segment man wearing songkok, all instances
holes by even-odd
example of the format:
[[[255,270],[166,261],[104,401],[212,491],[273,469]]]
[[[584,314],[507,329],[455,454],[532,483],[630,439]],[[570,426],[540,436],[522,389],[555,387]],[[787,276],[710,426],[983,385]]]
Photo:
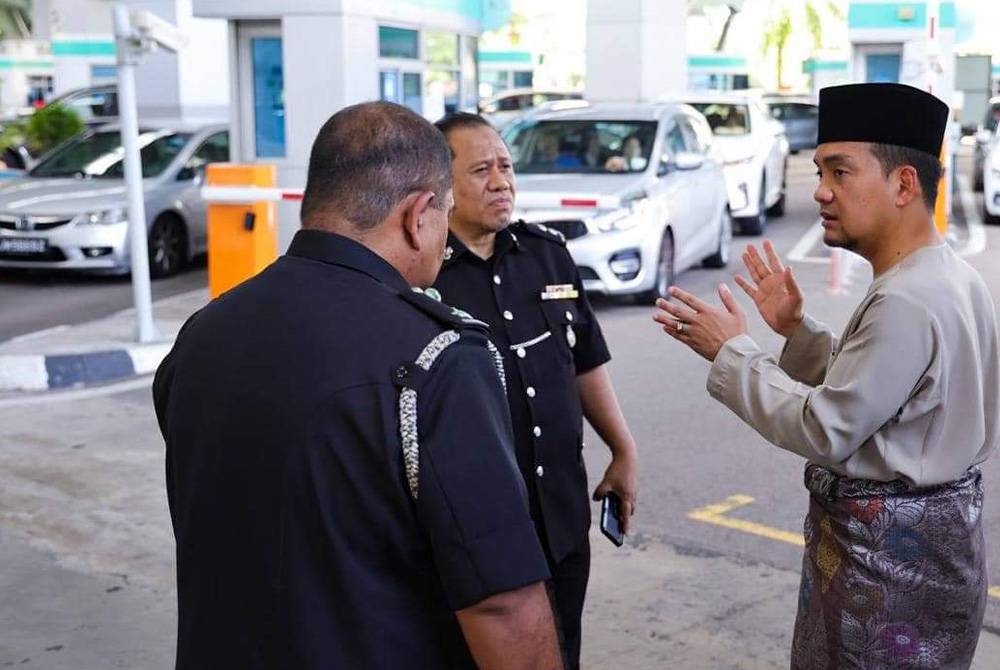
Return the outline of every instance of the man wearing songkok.
[[[792,669],[895,668],[968,668],[973,660],[986,602],[985,550],[981,520],[983,493],[979,465],[997,448],[1000,413],[1000,368],[995,307],[982,278],[939,237],[932,216],[941,170],[939,158],[949,108],[927,92],[896,84],[858,84],[825,88],[820,93],[819,144],[814,158],[820,179],[813,198],[819,203],[826,245],[852,250],[873,264],[874,281],[839,338],[803,312],[803,296],[790,268],[783,266],[772,245],[765,241],[763,254],[751,245],[743,258],[751,279],[735,278],[769,326],[787,339],[779,361],[762,351],[746,333],[746,317],[726,285],[719,286],[721,309],[677,288],[670,292],[677,303],[660,302],[655,317],[665,332],[712,362],[707,390],[773,444],[806,457],[805,484],[810,493],[801,588],[791,656]]]

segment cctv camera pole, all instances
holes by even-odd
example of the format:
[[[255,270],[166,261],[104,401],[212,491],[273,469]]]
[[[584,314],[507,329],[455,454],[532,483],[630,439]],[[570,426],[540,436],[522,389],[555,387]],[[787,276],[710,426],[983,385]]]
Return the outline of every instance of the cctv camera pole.
[[[141,165],[138,143],[138,129],[134,71],[144,47],[132,26],[128,10],[123,4],[116,4],[113,9],[114,29],[117,47],[118,93],[119,101],[120,129],[124,152],[124,172],[127,196],[128,230],[133,295],[136,312],[138,341],[144,343],[154,341],[160,337],[153,320],[148,255],[148,246]]]

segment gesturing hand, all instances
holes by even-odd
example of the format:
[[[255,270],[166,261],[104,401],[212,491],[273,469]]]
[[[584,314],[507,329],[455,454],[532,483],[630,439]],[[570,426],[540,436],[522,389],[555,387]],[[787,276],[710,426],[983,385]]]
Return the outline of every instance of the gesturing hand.
[[[746,318],[743,311],[726,285],[722,284],[717,290],[724,308],[717,308],[687,292],[675,287],[670,287],[670,296],[680,302],[675,304],[659,298],[656,303],[658,309],[654,314],[653,319],[660,324],[667,334],[687,345],[697,353],[708,360],[713,361],[721,348],[728,340],[746,332]]]
[[[748,245],[743,254],[743,261],[750,275],[752,282],[738,275],[734,278],[736,282],[754,302],[763,320],[776,332],[787,338],[792,335],[803,319],[804,307],[804,298],[790,267],[783,266],[771,242],[764,241],[763,246],[767,259],[766,263],[754,245]]]

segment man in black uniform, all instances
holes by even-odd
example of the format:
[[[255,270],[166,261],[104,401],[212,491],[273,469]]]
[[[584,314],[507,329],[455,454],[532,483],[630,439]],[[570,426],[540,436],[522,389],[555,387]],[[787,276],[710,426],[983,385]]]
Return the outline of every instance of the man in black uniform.
[[[500,363],[482,324],[411,289],[432,283],[443,258],[452,193],[448,146],[434,127],[407,109],[387,103],[370,103],[342,109],[323,126],[313,146],[299,230],[287,253],[264,272],[217,299],[189,320],[153,382],[155,406],[167,447],[167,491],[176,540],[179,614],[177,668],[330,669],[561,668],[555,629],[544,585],[549,573],[529,513],[524,487],[516,468]]]
[[[515,186],[512,161],[506,145],[489,123],[477,115],[456,113],[436,123],[447,138],[452,154],[455,202],[444,265],[435,285],[443,300],[489,323],[492,338],[504,357],[517,460],[528,489],[532,514],[549,561],[556,612],[569,667],[579,667],[580,623],[590,566],[590,507],[587,492],[587,477],[582,457],[583,415],[610,447],[613,459],[593,497],[600,500],[611,490],[622,499],[622,522],[627,532],[636,499],[636,447],[620,410],[606,365],[610,358],[602,333],[585,294],[578,271],[559,232],[523,222],[511,223]]]

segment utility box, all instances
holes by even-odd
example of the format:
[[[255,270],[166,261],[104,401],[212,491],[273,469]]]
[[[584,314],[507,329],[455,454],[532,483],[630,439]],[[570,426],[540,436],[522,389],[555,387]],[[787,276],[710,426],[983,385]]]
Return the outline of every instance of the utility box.
[[[208,257],[208,276],[210,297],[214,298],[260,272],[277,258],[277,231],[274,201],[260,200],[245,204],[209,203],[207,210]],[[272,165],[243,165],[220,163],[207,165],[205,185],[213,187],[272,188],[276,185],[276,168]]]

